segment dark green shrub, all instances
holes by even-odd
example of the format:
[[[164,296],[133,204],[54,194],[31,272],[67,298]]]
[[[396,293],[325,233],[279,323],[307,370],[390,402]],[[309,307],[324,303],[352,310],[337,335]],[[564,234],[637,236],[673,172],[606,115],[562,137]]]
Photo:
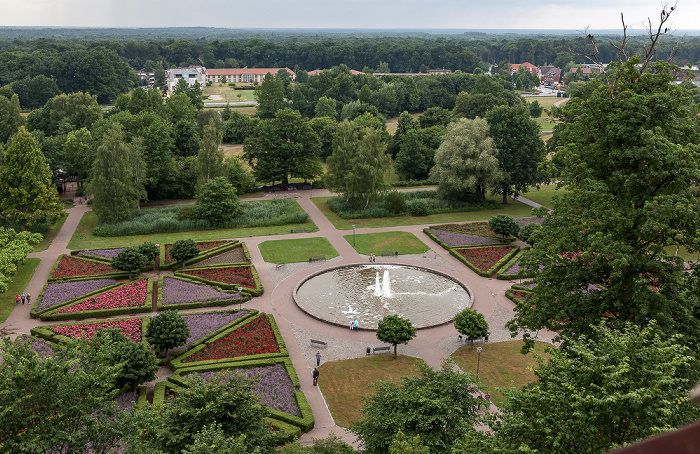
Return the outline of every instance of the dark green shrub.
[[[406,202],[406,210],[410,215],[415,216],[426,216],[430,214],[430,207],[428,203],[425,199],[418,199],[416,200],[410,200]]]
[[[540,231],[541,225],[533,222],[526,225],[521,229],[519,235],[520,239],[531,245],[534,245],[536,235],[533,235],[534,233]]]
[[[489,219],[489,228],[494,232],[501,235],[505,238],[507,236],[517,236],[520,230],[519,225],[510,217],[504,214],[499,214]]]
[[[406,208],[406,204],[405,197],[400,192],[394,191],[389,193],[385,196],[384,205],[385,208],[392,213],[397,214],[404,212]]]

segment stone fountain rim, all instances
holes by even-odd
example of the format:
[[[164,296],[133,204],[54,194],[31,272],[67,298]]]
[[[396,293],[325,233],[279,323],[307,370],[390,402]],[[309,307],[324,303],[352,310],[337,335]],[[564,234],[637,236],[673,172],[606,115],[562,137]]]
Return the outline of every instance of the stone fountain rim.
[[[403,264],[402,263],[384,262],[368,265],[367,263],[361,262],[361,263],[338,265],[321,270],[303,278],[295,287],[292,293],[293,299],[296,305],[302,312],[315,319],[331,325],[347,328],[347,325],[325,319],[310,312],[300,304],[297,296],[297,292],[308,280],[325,273],[339,269],[350,268],[355,268],[365,266],[396,266],[406,268],[412,268],[438,275],[450,280],[462,287],[466,291],[469,296],[470,300],[468,308],[472,308],[474,304],[474,294],[468,286],[454,277],[440,271],[423,266]],[[454,317],[448,320],[416,327],[417,330],[432,328],[446,325],[454,321]],[[366,328],[360,327],[359,329],[363,331],[377,331],[377,328]]]

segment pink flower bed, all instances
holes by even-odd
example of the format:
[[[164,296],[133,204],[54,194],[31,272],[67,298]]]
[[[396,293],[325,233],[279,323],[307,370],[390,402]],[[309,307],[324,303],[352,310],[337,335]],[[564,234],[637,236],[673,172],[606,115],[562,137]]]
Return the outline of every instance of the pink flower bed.
[[[147,278],[142,280],[113,289],[94,297],[89,298],[77,304],[68,306],[57,311],[56,313],[61,313],[87,311],[140,306],[144,304],[148,293],[147,288]]]
[[[98,331],[102,329],[114,328],[118,329],[134,342],[140,342],[142,339],[142,323],[141,319],[131,319],[129,320],[118,320],[102,322],[98,322],[80,323],[71,325],[61,326],[50,328],[54,333],[76,339],[81,338],[90,339]]]

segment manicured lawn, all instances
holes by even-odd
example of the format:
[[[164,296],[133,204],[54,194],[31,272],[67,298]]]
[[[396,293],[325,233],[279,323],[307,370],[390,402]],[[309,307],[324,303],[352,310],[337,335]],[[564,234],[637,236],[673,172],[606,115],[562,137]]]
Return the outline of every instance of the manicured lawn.
[[[553,208],[553,201],[552,203],[553,196],[558,195],[560,196],[568,191],[564,189],[556,190],[556,184],[551,184],[549,185],[541,185],[538,190],[536,187],[530,187],[529,191],[521,195],[524,196],[523,197],[534,201],[548,208]]]
[[[359,234],[355,235],[351,234],[345,235],[344,238],[351,244],[355,242],[354,246],[358,253],[366,255],[373,253],[378,256],[384,251],[397,251],[400,255],[422,253],[431,249],[410,232],[383,232],[381,233]]]
[[[226,83],[215,83],[203,89],[203,94],[211,96],[207,101],[226,102],[252,101],[256,99],[253,97],[254,90],[235,90]],[[212,99],[211,95],[220,95],[222,99]],[[238,97],[239,93],[242,97]]]
[[[27,258],[24,264],[19,266],[19,270],[15,275],[6,292],[0,295],[0,323],[4,323],[13,309],[16,303],[15,297],[23,292],[33,275],[41,260],[37,258]],[[37,294],[32,296],[32,302],[39,295]]]
[[[475,343],[473,347],[468,344],[460,348],[451,355],[454,360],[463,371],[476,375],[478,354],[477,347],[482,347],[479,363],[479,380],[481,384],[480,388],[485,392],[490,392],[492,400],[496,406],[503,406],[506,402],[506,397],[496,388],[511,387],[520,388],[535,380],[535,374],[527,368],[538,365],[531,354],[524,355],[519,352],[524,342],[517,340],[504,342],[490,343]],[[548,344],[542,342],[536,342],[534,351],[539,355],[546,358],[550,356],[543,351]]]
[[[696,252],[690,252],[684,247],[680,247],[677,253],[678,256],[683,258],[683,260],[687,262],[692,261],[694,262],[700,260],[700,255]],[[676,255],[676,246],[668,246],[664,248],[667,254],[674,256]]]
[[[554,120],[546,111],[550,109],[555,103],[564,99],[565,98],[558,98],[555,96],[548,96],[546,97],[535,97],[527,98],[527,102],[530,103],[536,100],[545,110],[540,118],[535,119],[539,126],[541,131],[552,131],[555,124]]]
[[[531,216],[531,207],[519,202],[508,201],[510,202],[501,208],[497,209],[472,212],[450,213],[440,214],[425,216],[408,216],[364,219],[343,219],[330,209],[327,202],[330,197],[319,197],[311,199],[337,229],[342,230],[352,229],[353,223],[357,228],[368,227],[389,227],[407,225],[439,224],[483,220],[488,220],[497,214],[503,213],[516,218]],[[488,197],[489,199],[500,202],[501,197]]]
[[[259,248],[264,260],[269,263],[279,263],[283,262],[287,263],[304,262],[308,261],[310,257],[323,255],[328,259],[338,256],[337,252],[326,238],[319,237],[317,238],[308,238],[281,240],[271,240],[260,243]]]
[[[292,228],[304,228],[308,231],[314,231],[318,228],[310,221],[303,224],[291,224],[280,226],[207,230],[158,234],[115,237],[98,237],[91,235],[97,221],[97,216],[92,212],[87,212],[82,218],[75,232],[68,245],[68,249],[92,249],[133,246],[148,241],[156,243],[173,243],[177,240],[190,238],[196,241],[208,241],[224,239],[234,239],[255,236],[276,235],[289,233]]]
[[[393,353],[325,363],[320,366],[319,384],[326,402],[336,424],[342,427],[349,427],[350,422],[358,420],[362,417],[359,410],[363,402],[362,398],[375,392],[371,385],[377,381],[399,381],[402,376],[415,375],[417,366],[422,360],[417,358],[400,355],[394,360]]]
[[[67,218],[67,214],[64,212],[60,219],[57,220],[51,227],[48,232],[44,235],[44,239],[39,244],[35,245],[33,251],[38,252],[44,251],[48,249]]]

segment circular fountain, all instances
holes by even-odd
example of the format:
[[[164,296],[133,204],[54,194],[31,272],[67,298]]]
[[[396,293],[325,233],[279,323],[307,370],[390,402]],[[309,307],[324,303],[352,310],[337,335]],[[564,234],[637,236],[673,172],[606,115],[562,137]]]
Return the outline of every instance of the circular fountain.
[[[305,312],[314,317],[337,325],[348,326],[351,321],[358,320],[361,329],[376,329],[378,323],[384,316],[395,314],[408,319],[418,328],[423,328],[443,324],[451,321],[458,312],[471,306],[472,302],[471,294],[467,287],[447,275],[421,267],[389,264],[372,264],[368,265],[351,265],[332,268],[313,275],[304,280],[295,288],[293,296],[297,305]]]

